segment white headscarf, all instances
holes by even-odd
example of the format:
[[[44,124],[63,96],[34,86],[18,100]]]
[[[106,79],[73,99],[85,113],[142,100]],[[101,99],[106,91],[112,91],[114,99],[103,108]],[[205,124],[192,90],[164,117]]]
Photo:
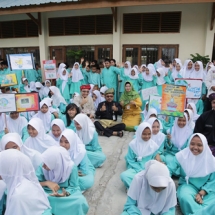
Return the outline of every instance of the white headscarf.
[[[150,124],[146,122],[144,122],[139,125],[137,130],[136,133],[136,138],[132,140],[129,144],[129,146],[137,156],[137,160],[140,161],[142,160],[142,158],[153,154],[159,148],[157,144],[150,138],[150,140],[146,141],[145,142],[142,138],[142,132],[147,128],[149,128],[152,133],[152,130]]]
[[[90,84],[90,88],[91,88],[89,91],[89,96],[92,97],[92,91],[94,87],[94,85],[92,84]]]
[[[108,87],[104,86],[100,88],[100,92],[104,94],[105,94],[105,93],[108,89]]]
[[[185,61],[183,71],[183,78],[190,78],[190,76],[193,70],[193,64],[192,60],[189,60],[189,59]],[[191,61],[192,63],[192,67],[189,71],[188,66],[188,65]]]
[[[64,69],[66,69],[66,65],[63,63],[62,63],[59,65],[58,72],[57,72],[59,76],[60,74],[60,72]]]
[[[28,85],[24,85],[24,88],[27,93],[31,92],[30,86],[27,84]],[[28,82],[27,78],[23,78],[22,80],[23,82],[27,80]]]
[[[1,147],[2,151],[4,151],[6,146],[8,142],[13,142],[17,145],[19,146],[21,152],[27,156],[28,157],[29,157],[35,170],[37,170],[37,169],[42,162],[42,158],[40,153],[38,151],[31,149],[24,145],[20,137],[17,133],[9,133],[5,135],[4,135],[1,141]]]
[[[95,109],[97,110],[99,103],[100,103],[105,100],[102,99],[102,97],[99,91],[98,90],[94,90],[93,93],[94,94],[95,94],[97,98],[94,102]]]
[[[192,109],[193,113],[193,121],[196,121],[199,117],[201,115],[197,114],[197,111],[195,103],[189,102],[191,103],[188,103],[187,107],[190,105],[191,106],[193,110]]]
[[[48,199],[35,174],[35,171],[31,162],[29,158],[25,155],[19,151],[14,149],[6,150],[0,153],[0,174],[3,180],[7,186],[7,203],[5,215],[20,214],[26,214],[37,215],[42,214],[46,209],[51,208]],[[30,195],[23,195],[27,193]]]
[[[153,114],[157,116],[157,110],[154,108],[150,108],[147,113],[146,118],[145,116],[144,121],[148,121],[148,119],[149,119],[152,114],[153,116]]]
[[[73,103],[75,98],[79,96],[80,96],[80,94],[76,92],[74,92],[73,96],[70,100],[70,103]]]
[[[51,98],[52,100],[53,98],[53,105],[57,107],[61,106],[60,105],[60,103],[62,103],[66,105],[67,105],[67,103],[61,94],[59,89],[55,86],[51,86],[49,89],[53,92],[53,94]]]
[[[75,121],[83,128],[80,130],[76,130],[76,132],[79,137],[83,142],[86,146],[88,144],[92,141],[95,131],[95,127],[93,123],[89,118],[87,115],[81,113],[75,116],[77,117],[74,118],[74,122]]]
[[[0,132],[4,130],[5,128],[5,113],[0,113]]]
[[[48,80],[46,80],[45,83],[45,85],[43,90],[44,96],[48,96],[50,90],[49,87],[46,86],[47,81],[48,82],[51,84],[52,83]]]
[[[181,129],[178,125],[178,118],[176,118],[172,129],[171,136],[171,142],[172,142],[174,146],[178,148],[178,150],[182,150],[181,149],[187,140],[189,137],[190,139],[190,137],[193,132],[191,128],[189,127],[187,115],[184,112],[184,115],[186,119],[186,123],[184,127],[182,128]]]
[[[77,69],[76,70],[74,66],[77,65],[79,66],[79,63],[77,62],[75,62],[73,68],[71,72],[72,74],[72,82],[79,82],[79,81],[84,79],[82,72],[81,73],[80,67]]]
[[[44,87],[40,82],[36,82],[35,84],[35,88],[40,88],[40,90],[36,89],[34,90],[37,92],[38,92],[41,99],[44,97]]]
[[[57,145],[58,145],[57,143],[52,137],[45,133],[45,130],[42,122],[41,119],[37,118],[34,118],[29,121],[28,125],[30,125],[37,130],[38,134],[36,137],[31,137],[31,136],[27,138],[24,144],[28,147],[37,151],[41,153],[42,153],[47,149],[52,146]]]
[[[151,138],[154,142],[158,144],[159,148],[161,146],[165,139],[165,136],[160,130],[155,136],[152,132],[152,136]],[[156,120],[160,125],[160,129],[162,127],[160,122],[157,118],[153,117],[151,118],[147,121],[151,126],[151,128]]]
[[[55,112],[59,113],[59,109],[57,108],[58,107],[54,108],[52,106],[53,99],[48,97],[43,99],[44,100],[47,102],[49,108],[49,112],[51,113],[55,113]]]
[[[201,139],[203,146],[203,151],[198,155],[194,155],[190,150],[189,146],[176,154],[176,158],[185,172],[186,176],[185,179],[188,184],[189,178],[193,178],[204,177],[214,172],[215,172],[215,159],[208,145],[208,144],[207,140],[205,136],[199,133],[195,133],[190,137],[189,144],[190,146],[190,143],[193,138],[193,137],[197,136]]]
[[[48,171],[43,168],[43,172],[46,180],[54,182],[58,184],[60,183],[64,183],[69,177],[72,171],[73,165],[74,167],[74,163],[71,159],[66,149],[62,147],[56,146],[52,146],[43,153],[42,156],[43,163],[51,170],[49,171]]]
[[[195,127],[195,124],[193,120],[193,115],[194,115],[192,110],[190,109],[186,109],[184,110],[188,112],[188,115],[185,111],[185,113],[189,119],[188,122],[189,127],[192,129],[196,128]],[[189,118],[188,116],[189,113]]]
[[[129,75],[131,71],[131,65],[130,61],[127,61],[124,63],[128,65],[128,68],[125,68],[124,66],[124,73],[126,76],[130,76]]]
[[[78,136],[73,130],[69,129],[66,129],[62,132],[61,137],[64,136],[68,141],[70,145],[70,149],[68,151],[72,160],[75,164],[77,166],[78,166],[86,154],[86,151],[85,146]]]
[[[60,129],[62,134],[62,132],[67,128],[65,128],[65,124],[64,124],[63,120],[59,119],[54,119],[51,123],[51,129],[49,133],[49,134],[55,141],[59,142],[61,134],[58,138],[57,136],[57,138],[53,135],[52,130],[53,125],[57,125]]]
[[[143,72],[142,75],[144,80],[148,82],[151,82],[153,79],[153,75],[154,69],[153,71],[152,67],[154,68],[153,64],[152,66],[151,66],[148,65],[147,67],[149,71],[149,73],[147,76],[146,72]]]
[[[165,70],[162,68],[158,68],[156,71],[160,74],[159,78],[157,75],[157,85],[161,85],[165,84],[166,81],[164,80],[165,74]]]
[[[206,76],[209,70],[208,71],[208,67],[210,67],[210,69],[215,66],[214,65],[212,62],[208,62],[205,68],[205,74]]]
[[[58,69],[58,72],[60,76],[60,78],[62,81],[61,91],[64,92],[65,87],[68,81],[69,76],[68,78],[69,73],[67,71],[65,67],[67,66],[63,63],[61,63],[59,68],[61,69]],[[63,73],[65,70],[66,72],[66,73],[64,76]]]
[[[139,78],[138,74],[138,70],[134,67],[130,70],[129,78],[132,79],[138,79]],[[132,77],[131,73],[134,69],[135,73],[134,77],[133,75]]]
[[[36,82],[32,81],[30,83],[30,90],[33,91],[37,91],[36,88],[35,83]]]
[[[17,133],[21,136],[19,137],[22,137],[22,132],[23,128],[27,126],[28,123],[25,117],[21,116],[20,115],[19,113],[19,117],[16,119],[15,120],[10,117],[11,116],[6,116],[7,122],[7,127],[10,133]]]
[[[201,61],[196,61],[194,64],[194,68],[192,74],[191,72],[190,78],[195,79],[202,79],[204,82],[204,70],[203,65]],[[199,64],[200,68],[199,67],[199,71],[196,71],[195,68],[195,64]]]
[[[155,63],[156,65],[156,70],[160,69],[161,68],[165,68],[162,64],[161,60],[162,61],[164,60],[160,59]]]
[[[174,79],[181,77],[179,76],[183,77],[183,74],[182,65],[179,61],[178,63],[177,61],[176,66],[177,64],[180,65],[180,71],[177,71],[175,66],[175,68],[172,72],[172,74],[171,74],[174,81],[176,80]]]
[[[176,64],[178,64],[182,65],[182,63],[180,59],[179,58],[175,58],[173,61],[175,60],[176,62]],[[172,68],[172,72],[175,72],[176,68],[176,66]],[[182,66],[181,65],[181,67],[182,67]]]

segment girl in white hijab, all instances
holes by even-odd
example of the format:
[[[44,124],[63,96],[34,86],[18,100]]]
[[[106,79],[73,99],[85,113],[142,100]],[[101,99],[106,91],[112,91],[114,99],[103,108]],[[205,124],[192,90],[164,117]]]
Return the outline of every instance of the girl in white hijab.
[[[161,59],[159,59],[154,65],[154,66],[156,70],[160,68],[166,68],[164,67],[165,65],[165,64],[163,60]]]
[[[36,82],[35,85],[36,90],[35,91],[39,93],[40,100],[41,100],[45,97],[44,92],[44,87],[40,82]]]
[[[152,131],[151,126],[148,122],[144,122],[139,125],[137,130],[136,133],[136,138],[133,139],[129,144],[128,152],[125,158],[126,162],[127,170],[120,175],[121,179],[127,188],[129,188],[131,182],[136,173],[137,173],[143,170],[146,162],[155,158],[156,154],[157,156],[159,146],[151,139]]]
[[[47,81],[46,79],[45,84],[43,91],[45,97],[48,97],[50,91],[49,87],[51,87],[51,83],[48,79]]]
[[[92,97],[94,102],[95,110],[97,110],[99,103],[103,102],[104,101],[106,100],[102,97],[101,96],[100,92],[98,90],[94,90],[93,93]]]
[[[194,130],[195,126],[195,123],[193,119],[193,111],[190,109],[185,109],[185,111],[183,111],[187,114],[188,120],[188,124],[191,129]]]
[[[193,112],[193,120],[194,122],[198,119],[200,115],[198,113],[197,115],[196,105],[194,103],[190,102],[189,104],[188,102],[187,109],[191,109]]]
[[[79,172],[79,182],[81,190],[84,191],[92,187],[94,183],[94,176],[95,170],[93,166],[88,158],[86,151],[85,146],[82,142],[78,136],[73,130],[69,129],[65,129],[62,133],[60,139],[60,146],[61,146],[68,150],[69,153],[72,160],[78,168]]]
[[[57,142],[59,142],[60,141],[61,133],[66,129],[63,120],[59,119],[54,119],[51,123],[51,129],[49,133],[50,136]]]
[[[183,78],[190,78],[191,74],[193,71],[193,64],[192,60],[189,60],[189,59],[185,61],[183,69]]]
[[[183,74],[182,65],[180,62],[177,62],[175,67],[172,71],[170,78],[171,82],[174,84],[176,79],[179,78],[183,78]]]
[[[52,213],[56,215],[62,215],[62,211],[63,209],[63,214],[67,215],[71,214],[87,214],[88,210],[88,206],[86,200],[81,193],[78,182],[78,172],[77,168],[74,163],[71,159],[66,149],[62,147],[57,146],[53,146],[48,149],[42,154],[43,164],[37,172],[37,175],[40,182],[41,186],[43,186],[46,193],[47,193],[50,204],[52,207]]]
[[[135,215],[167,214],[171,214],[171,215],[175,214],[175,207],[177,203],[175,183],[174,182],[169,175],[168,168],[163,164],[154,160],[150,160],[145,165],[145,170],[141,171],[140,173],[136,174],[132,182],[127,194],[128,196],[127,201],[124,207],[124,212],[120,215],[130,215],[137,214]]]
[[[74,121],[76,128],[76,132],[77,134],[84,144],[87,151],[87,155],[89,159],[95,168],[100,167],[103,165],[106,159],[106,157],[103,152],[98,140],[98,134],[93,123],[89,118],[89,117],[84,114],[79,113],[74,119]]]
[[[22,78],[21,82],[22,81],[20,84],[19,91],[21,93],[30,93],[31,91],[31,89],[28,82],[27,78]]]
[[[183,214],[196,214],[197,211],[199,214],[213,214],[211,213],[207,212],[207,206],[214,205],[215,191],[215,159],[208,145],[207,140],[205,136],[199,133],[194,133],[190,138],[188,143],[188,147],[177,153],[175,158],[173,162],[168,165],[171,175],[178,167],[180,170],[180,175],[179,186],[177,191],[177,195],[180,205]],[[203,210],[205,213],[199,213]]]
[[[45,133],[45,130],[42,122],[41,119],[37,118],[34,118],[30,120],[28,124],[28,132],[30,136],[30,137],[26,138],[28,139],[24,142],[25,146],[26,146],[39,152],[42,153],[51,146],[58,145],[57,143],[52,137]]]
[[[157,114],[158,116],[157,111],[155,108],[150,108],[147,113],[145,118],[144,121],[148,121],[151,117],[153,117],[157,118]]]
[[[27,156],[15,149],[10,149],[12,150],[7,150],[0,153],[0,175],[3,180],[6,184],[7,188],[7,195],[6,210],[5,215],[20,214],[27,214],[38,215],[44,214],[45,215],[51,215],[51,208],[48,200],[46,195],[38,181],[32,164],[30,160]]]

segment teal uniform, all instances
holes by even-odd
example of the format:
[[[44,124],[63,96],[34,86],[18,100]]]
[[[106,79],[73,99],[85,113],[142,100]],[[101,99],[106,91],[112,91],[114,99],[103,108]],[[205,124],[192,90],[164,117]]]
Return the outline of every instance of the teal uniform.
[[[71,120],[71,124],[68,126],[67,124],[66,115],[63,115],[62,113],[61,119],[62,119],[64,123],[66,128],[71,129],[75,132],[76,130],[76,128],[73,120]]]
[[[139,90],[140,90],[143,83],[143,77],[142,79],[140,75],[139,78],[135,79],[131,79],[129,76],[125,76],[124,81],[125,79],[125,83],[128,81],[132,83],[133,86],[135,91],[139,92]]]
[[[162,96],[162,85],[157,85],[157,88],[159,96]],[[168,76],[165,76],[164,79],[165,80],[165,84],[171,84],[171,82]]]
[[[20,86],[19,89],[19,93],[27,93],[27,92],[24,87],[25,87],[25,85],[21,83],[19,86]]]
[[[26,77],[29,83],[33,81],[34,82],[38,81],[37,80],[37,78],[36,71],[34,69],[29,69],[31,70],[26,70],[24,71],[25,75],[25,79]]]
[[[38,82],[42,82],[42,73],[40,69],[36,70],[35,69],[36,77],[36,81]]]
[[[70,99],[70,94],[69,87],[71,84],[71,80],[72,79],[68,78],[68,82],[67,82],[63,91],[62,93],[62,85],[63,81],[60,79],[57,80],[56,82],[57,82],[56,84],[60,91],[62,96],[63,96],[67,103],[69,103]]]
[[[89,73],[88,80],[89,84],[97,85],[100,89],[101,85],[100,78],[101,80],[100,74],[96,73],[94,73],[90,71]]]
[[[72,82],[70,86],[70,91],[69,92],[71,96],[76,92],[80,94],[81,90],[80,92],[80,87],[83,85],[84,81],[84,79],[81,80],[77,82]]]

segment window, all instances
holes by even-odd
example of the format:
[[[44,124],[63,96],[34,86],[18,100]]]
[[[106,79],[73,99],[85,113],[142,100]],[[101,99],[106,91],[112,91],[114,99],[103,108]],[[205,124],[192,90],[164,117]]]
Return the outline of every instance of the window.
[[[141,13],[127,14],[123,14],[123,32],[126,33],[178,33],[180,32],[181,18],[181,12],[164,12],[160,13]]]

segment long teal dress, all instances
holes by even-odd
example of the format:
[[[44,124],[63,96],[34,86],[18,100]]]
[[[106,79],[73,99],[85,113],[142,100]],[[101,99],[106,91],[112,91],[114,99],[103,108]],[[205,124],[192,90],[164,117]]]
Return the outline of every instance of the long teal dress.
[[[27,78],[29,83],[33,81],[34,82],[38,81],[37,80],[37,78],[36,71],[33,69],[29,69],[31,70],[25,70],[24,72],[25,74],[25,78]]]
[[[177,195],[181,210],[182,210],[183,214],[187,215],[192,214],[213,215],[213,214],[209,213],[210,209],[210,206],[213,205],[214,207],[215,195],[215,173],[212,173],[204,177],[194,178],[189,178],[189,184],[186,183],[185,177],[186,175],[183,169],[178,161],[176,157],[175,157],[172,162],[168,164],[168,167],[170,171],[170,174],[173,174],[179,168],[180,172],[179,186],[177,190]],[[198,204],[195,200],[195,196],[200,190],[204,190],[208,193],[204,196],[203,200],[203,204]],[[205,213],[202,212],[205,211]]]
[[[62,96],[63,96],[67,103],[69,103],[70,99],[70,94],[69,87],[71,84],[71,80],[72,79],[68,78],[68,82],[67,82],[63,91],[62,93],[62,85],[63,81],[60,79],[58,79],[56,84],[57,86],[60,90]]]
[[[70,193],[70,196],[62,197],[58,197],[50,196],[49,194],[53,193],[52,192],[48,187],[43,187],[48,196],[49,201],[52,208],[52,213],[55,215],[63,215],[61,214],[68,215],[74,214],[77,215],[86,215],[88,211],[89,207],[87,202],[85,198],[81,193],[78,181],[78,174],[77,167],[73,166],[71,173],[69,177],[65,182],[58,184],[60,188],[57,193],[62,193],[62,188],[63,188],[68,192]],[[39,181],[42,182],[46,181],[46,180],[43,173],[42,166],[41,166],[37,169],[36,174],[37,176]]]
[[[71,120],[71,122],[69,126],[68,127],[67,122],[66,115],[63,115],[62,113],[61,119],[62,119],[64,123],[66,128],[71,129],[75,132],[76,130],[76,128],[73,120]]]
[[[90,71],[88,76],[88,80],[89,84],[97,85],[100,89],[101,86],[101,79],[100,74],[96,73],[94,73],[91,71]]]
[[[154,159],[157,154],[158,154],[158,150],[157,150],[152,154],[142,158],[142,160],[140,161],[137,160],[137,156],[134,152],[129,146],[127,155],[125,157],[127,170],[122,173],[121,173],[120,177],[122,181],[126,187],[127,188],[129,188],[132,181],[135,175],[139,172],[145,169],[145,163],[150,160]]]
[[[95,168],[100,167],[105,162],[106,158],[105,154],[102,151],[102,149],[100,145],[99,146],[98,138],[98,134],[95,130],[93,137],[93,138],[90,143],[86,144],[85,147],[87,151],[87,155],[92,164]]]
[[[135,91],[139,92],[139,90],[140,90],[143,83],[143,79],[140,75],[139,78],[135,79],[131,79],[129,76],[125,76],[124,79],[125,83],[128,81],[132,83],[133,86]]]

